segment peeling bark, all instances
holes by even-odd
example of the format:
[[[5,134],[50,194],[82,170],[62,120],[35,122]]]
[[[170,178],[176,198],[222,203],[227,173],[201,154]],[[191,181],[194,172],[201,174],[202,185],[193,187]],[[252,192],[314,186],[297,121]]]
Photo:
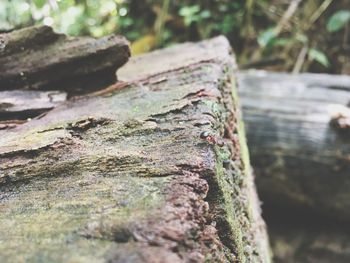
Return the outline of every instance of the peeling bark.
[[[42,26],[44,27],[31,27],[3,34],[0,34],[1,47],[0,52],[0,90],[27,89],[36,89],[65,90],[71,93],[81,93],[100,88],[115,82],[115,70],[127,62],[130,55],[128,44],[124,37],[116,36],[107,36],[99,39],[95,39],[87,37],[70,37],[60,34],[54,33],[50,27]]]
[[[126,83],[113,85],[104,91],[71,100],[49,112],[44,116],[7,131],[0,131],[0,241],[0,262],[11,262],[23,259],[27,262],[60,262],[65,261],[88,262],[161,262],[165,263],[188,262],[269,262],[268,241],[255,190],[235,93],[234,65],[227,39],[220,37],[202,43],[181,45],[132,59],[119,74]],[[201,139],[203,130],[208,133],[214,140]],[[148,65],[152,56],[152,68]]]

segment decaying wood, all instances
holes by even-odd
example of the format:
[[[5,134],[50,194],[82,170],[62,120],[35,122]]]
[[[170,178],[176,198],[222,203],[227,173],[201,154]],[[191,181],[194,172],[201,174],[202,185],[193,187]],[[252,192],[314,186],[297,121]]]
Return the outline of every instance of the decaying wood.
[[[65,92],[57,91],[40,91],[18,90],[12,91],[0,91],[0,121],[19,120],[25,120],[39,115],[59,105],[66,100],[67,95]]]
[[[257,175],[258,190],[265,202],[271,205],[279,204],[285,207],[288,203],[324,213],[329,217],[334,217],[338,219],[350,219],[350,135],[348,123],[350,124],[350,77],[312,74],[291,75],[280,73],[268,73],[261,71],[250,71],[239,73],[240,85],[239,94],[241,98],[243,109],[243,116],[247,131],[248,143],[252,159],[252,163]]]
[[[0,262],[6,262],[150,262],[174,263],[179,262],[269,262],[268,242],[264,223],[260,216],[260,210],[250,170],[249,160],[244,137],[244,131],[240,124],[233,78],[235,68],[227,39],[221,37],[197,44],[186,44],[156,52],[132,59],[120,73],[121,79],[127,81],[127,85],[89,96],[76,98],[57,107],[42,117],[7,131],[0,132]],[[205,130],[211,137],[202,135]]]
[[[44,27],[31,27],[8,33],[0,34],[0,90],[27,89],[36,89],[65,90],[72,93],[83,92],[93,89],[97,89],[109,84],[115,82],[115,70],[126,63],[130,55],[128,43],[122,36],[107,36],[99,39],[95,39],[87,37],[70,37],[60,34],[54,33],[50,27],[42,26]]]

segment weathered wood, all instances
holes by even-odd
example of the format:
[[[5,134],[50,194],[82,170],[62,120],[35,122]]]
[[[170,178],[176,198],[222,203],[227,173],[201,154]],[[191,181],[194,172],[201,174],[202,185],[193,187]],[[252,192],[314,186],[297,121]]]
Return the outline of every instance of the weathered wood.
[[[115,70],[127,62],[130,55],[128,43],[122,36],[109,36],[98,39],[86,37],[70,37],[60,34],[54,33],[51,28],[45,26],[43,27],[31,27],[5,34],[0,34],[0,90],[27,89],[51,89],[66,90],[73,93],[80,92],[85,92],[92,89],[96,89],[115,82]]]
[[[25,120],[28,118],[32,118],[41,114],[57,106],[66,100],[67,94],[61,91],[40,91],[18,90],[12,91],[0,91],[0,122],[6,120]]]
[[[251,174],[243,129],[240,124],[233,79],[234,67],[227,39],[221,37],[197,44],[186,44],[156,52],[132,59],[119,74],[127,83],[117,84],[98,94],[77,98],[57,107],[41,118],[33,120],[14,129],[0,132],[0,262],[71,262],[160,262],[165,263],[188,262],[269,262],[268,241]],[[215,140],[203,136],[203,131],[208,132]]]
[[[293,75],[280,73],[268,73],[261,71],[250,71],[239,73],[240,85],[239,94],[241,98],[243,109],[243,117],[247,130],[248,143],[252,159],[252,163],[257,175],[258,190],[265,202],[271,205],[282,205],[291,204],[317,211],[338,219],[350,219],[350,138],[349,127],[346,127],[346,119],[350,120],[350,111],[349,107],[350,95],[350,77],[310,74]],[[341,123],[334,125],[337,121],[343,121],[343,129]]]
[[[333,262],[340,263],[346,263],[350,262],[350,246],[349,233],[344,233],[344,230],[337,229],[336,231],[331,231],[324,228],[319,229],[306,226],[303,228],[280,228],[271,232],[269,232],[272,240],[272,247],[274,258],[273,262],[278,263],[293,263],[297,262],[320,263],[329,263]]]
[[[291,213],[286,217],[276,213],[275,219],[270,222],[269,227],[269,235],[271,242],[271,246],[273,253],[273,262],[278,263],[293,263],[297,262],[318,263],[328,263],[332,262],[341,263],[346,263],[350,262],[350,241],[349,230],[346,225],[333,224],[320,220],[320,218],[308,220],[298,215]]]

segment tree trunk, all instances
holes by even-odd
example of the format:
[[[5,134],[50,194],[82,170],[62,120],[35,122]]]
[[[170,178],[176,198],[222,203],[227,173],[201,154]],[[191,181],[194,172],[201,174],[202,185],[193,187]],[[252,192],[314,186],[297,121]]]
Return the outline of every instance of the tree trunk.
[[[248,143],[252,159],[252,163],[257,176],[258,189],[264,202],[272,206],[280,205],[285,207],[289,204],[321,212],[327,216],[339,219],[350,219],[350,131],[350,110],[348,106],[350,99],[350,77],[312,74],[291,75],[287,74],[258,72],[240,72],[239,77],[241,86],[239,93],[242,101],[244,122],[247,130]]]
[[[117,36],[107,36],[100,39],[96,39],[85,37],[73,38],[60,34],[54,33],[50,27],[42,26],[44,27],[31,27],[9,33],[0,34],[0,90],[27,89],[56,89],[69,91],[71,93],[81,93],[93,89],[97,89],[115,82],[115,70],[127,62],[130,54],[128,43],[123,37]]]
[[[221,37],[197,44],[186,44],[156,52],[132,59],[119,74],[126,82],[115,84],[103,91],[71,100],[57,107],[45,115],[10,130],[0,132],[0,239],[0,262],[71,262],[213,262],[269,262],[268,242],[264,223],[260,216],[260,210],[250,169],[248,154],[236,99],[233,74],[235,69],[227,40]]]

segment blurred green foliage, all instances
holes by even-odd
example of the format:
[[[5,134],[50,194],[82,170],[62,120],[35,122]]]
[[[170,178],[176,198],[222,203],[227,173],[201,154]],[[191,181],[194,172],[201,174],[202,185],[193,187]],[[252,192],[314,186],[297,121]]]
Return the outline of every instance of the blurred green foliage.
[[[278,70],[340,72],[349,47],[349,29],[350,11],[347,4],[348,0],[306,0],[302,1],[292,0],[196,0],[92,0],[0,0],[0,31],[4,32],[23,27],[36,24],[44,24],[54,27],[56,31],[72,35],[89,35],[97,37],[113,33],[123,34],[133,43],[133,53],[139,53],[178,42],[199,40],[222,34],[228,37],[236,52],[240,64],[248,66],[258,62],[268,65],[274,61],[283,61],[276,65]],[[290,10],[293,3],[297,3],[295,10]],[[286,14],[291,11],[292,15],[286,19]]]
[[[340,30],[346,26],[350,19],[350,11],[346,10],[340,10],[333,14],[328,21],[327,26],[327,30],[330,32],[335,32]]]

